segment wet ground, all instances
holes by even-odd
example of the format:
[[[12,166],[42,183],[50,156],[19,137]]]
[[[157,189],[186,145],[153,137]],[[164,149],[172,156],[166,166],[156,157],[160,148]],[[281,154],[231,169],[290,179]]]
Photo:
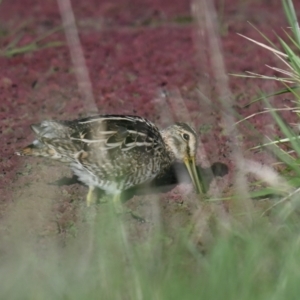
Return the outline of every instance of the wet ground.
[[[68,168],[57,163],[36,158],[16,157],[13,152],[29,143],[34,138],[29,125],[45,119],[72,119],[93,113],[135,114],[146,117],[162,128],[176,121],[189,121],[197,130],[203,146],[199,151],[198,162],[204,169],[216,162],[227,164],[230,174],[213,180],[208,194],[217,197],[230,192],[234,168],[231,158],[231,142],[225,134],[215,81],[208,76],[212,73],[204,55],[208,50],[207,45],[199,40],[199,28],[191,12],[191,2],[183,0],[159,0],[73,1],[72,5],[85,61],[80,61],[80,51],[73,50],[77,40],[66,39],[62,24],[62,17],[56,1],[3,0],[0,6],[0,46],[2,50],[0,60],[0,125],[2,146],[0,150],[0,214],[3,225],[1,231],[7,233],[16,222],[27,224],[22,230],[40,237],[73,235],[78,223],[84,221],[82,214],[87,187],[79,184],[52,184],[65,177],[69,179],[72,175]],[[282,29],[287,27],[280,1],[274,0],[215,1],[218,18],[217,26],[227,73],[242,73],[246,70],[269,75],[278,75],[264,65],[278,66],[278,61],[269,52],[241,38],[238,33],[257,39],[262,39],[249,22],[278,44],[274,32],[284,35]],[[144,236],[153,227],[157,210],[166,230],[171,235],[195,217],[194,213],[200,204],[189,183],[183,183],[166,189],[132,193],[124,205],[144,216],[149,221],[143,224],[129,218],[134,236]],[[244,117],[263,109],[260,103],[244,108],[257,94],[260,89],[272,92],[280,86],[274,82],[240,78],[228,76],[233,101],[231,106]],[[252,124],[260,131],[268,130],[271,118],[265,114],[251,119]],[[258,143],[256,134],[240,135],[243,150]],[[250,157],[262,161],[265,156],[246,152]],[[100,214],[105,212],[107,204],[99,204],[96,209]],[[202,210],[202,219],[210,208],[208,203]],[[273,100],[282,103],[283,96]],[[199,90],[207,96],[205,101]],[[227,205],[219,201],[220,206]]]

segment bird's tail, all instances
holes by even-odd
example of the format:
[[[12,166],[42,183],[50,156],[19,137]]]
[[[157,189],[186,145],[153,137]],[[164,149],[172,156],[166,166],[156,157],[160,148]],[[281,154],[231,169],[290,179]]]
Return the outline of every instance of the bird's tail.
[[[62,140],[60,141],[66,140],[69,136],[69,127],[62,122],[48,121],[43,121],[42,123],[36,124],[31,125],[31,129],[36,133],[37,139],[30,144],[19,151],[16,151],[15,154],[21,156],[33,156],[50,157],[54,159],[61,159],[61,155],[58,154],[54,147],[51,146],[52,141]]]
[[[16,155],[23,156],[35,156],[50,157],[49,152],[51,149],[45,145],[43,144],[38,140],[34,140],[33,142],[22,149],[18,151],[15,152]]]
[[[44,121],[38,124],[33,124],[32,123],[31,128],[39,138],[56,139],[64,139],[69,137],[69,131],[70,129],[68,125],[67,127],[67,122],[48,121]]]

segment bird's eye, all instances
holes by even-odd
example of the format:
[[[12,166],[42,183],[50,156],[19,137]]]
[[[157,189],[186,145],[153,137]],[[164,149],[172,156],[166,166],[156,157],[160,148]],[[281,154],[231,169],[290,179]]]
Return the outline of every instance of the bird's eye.
[[[187,141],[189,140],[189,135],[187,134],[183,134],[183,138]]]

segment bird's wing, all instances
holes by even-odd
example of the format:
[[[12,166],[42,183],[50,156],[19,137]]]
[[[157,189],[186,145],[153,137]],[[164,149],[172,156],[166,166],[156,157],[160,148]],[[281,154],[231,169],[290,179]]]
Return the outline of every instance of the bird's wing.
[[[82,151],[78,153],[77,160],[80,164],[92,173],[99,177],[119,179],[133,177],[140,172],[143,166],[148,166],[151,172],[157,173],[158,166],[154,165],[154,160],[161,151],[164,146],[161,134],[156,126],[147,120],[140,117],[109,115],[89,118],[78,120],[73,125],[73,131],[71,138],[74,143],[82,143]],[[138,176],[147,176],[144,174]]]
[[[84,151],[91,151],[95,149],[109,150],[118,149],[122,151],[128,151],[135,148],[142,152],[147,152],[151,151],[156,147],[163,145],[162,137],[158,129],[154,124],[143,118],[134,116],[104,115],[102,116],[98,116],[77,120],[68,125],[72,128],[72,132],[69,138],[75,143],[82,143]]]

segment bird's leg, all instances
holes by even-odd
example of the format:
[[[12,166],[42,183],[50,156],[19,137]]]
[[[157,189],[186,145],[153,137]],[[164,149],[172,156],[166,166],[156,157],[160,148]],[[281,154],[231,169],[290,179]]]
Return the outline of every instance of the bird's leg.
[[[114,209],[116,214],[120,214],[124,213],[124,211],[121,201],[121,196],[120,198],[121,194],[119,193],[118,193],[113,196],[113,201]]]
[[[89,190],[87,196],[86,201],[88,208],[91,204],[95,203],[96,199],[95,191],[95,187],[93,186],[89,186]]]

